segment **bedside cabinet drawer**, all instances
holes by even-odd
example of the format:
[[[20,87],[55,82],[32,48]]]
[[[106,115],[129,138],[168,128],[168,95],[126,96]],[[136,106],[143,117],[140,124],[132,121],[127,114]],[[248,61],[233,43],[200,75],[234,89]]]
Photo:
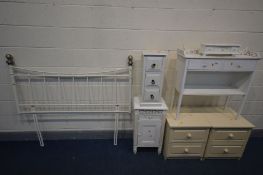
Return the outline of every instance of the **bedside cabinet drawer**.
[[[161,118],[163,117],[165,113],[164,111],[156,110],[140,110],[139,113],[139,118],[150,118],[148,117],[153,118]]]
[[[189,62],[188,69],[193,70],[209,70],[214,71],[219,70],[223,70],[223,61],[221,60],[205,60],[200,59],[196,60],[190,60]]]
[[[161,80],[160,74],[156,73],[146,73],[145,80],[145,86],[160,86],[160,78]]]
[[[163,57],[145,57],[145,63],[146,63],[145,65],[146,71],[160,71],[162,69],[163,63]]]
[[[200,143],[173,143],[169,145],[168,152],[168,158],[170,154],[170,158],[171,157],[181,156],[191,156],[195,155],[198,156],[203,155],[204,151],[204,144]]]
[[[152,102],[159,101],[160,97],[160,95],[159,88],[145,88],[144,96],[144,100],[148,102]]]
[[[249,137],[250,131],[251,130],[212,130],[210,139],[213,140],[245,140]]]
[[[225,61],[225,63],[224,70],[231,71],[254,71],[256,66],[256,62],[258,61],[255,60],[229,60]]]
[[[163,116],[163,112],[162,111],[148,110],[143,110],[145,111],[141,111],[140,110],[138,119],[141,120],[157,120],[155,119],[160,120],[165,116]]]
[[[199,141],[203,142],[201,141],[206,141],[208,136],[209,130],[179,130],[181,129],[172,130],[171,128],[170,133],[171,131],[170,136],[170,140],[171,142],[182,141]]]
[[[246,143],[246,140],[210,140],[209,143],[209,145],[214,146],[242,146],[246,145],[247,141]]]
[[[219,157],[217,156],[226,157],[236,155],[237,157],[243,153],[243,147],[241,146],[211,146],[207,148],[207,156],[215,156]]]

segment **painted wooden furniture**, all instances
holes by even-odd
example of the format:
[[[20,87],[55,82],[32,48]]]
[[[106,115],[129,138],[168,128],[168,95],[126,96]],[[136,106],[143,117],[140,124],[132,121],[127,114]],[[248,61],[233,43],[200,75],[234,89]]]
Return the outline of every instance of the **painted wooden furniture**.
[[[135,97],[134,100],[134,111],[133,115],[134,122],[133,120],[134,125],[133,140],[133,150],[136,155],[137,151],[137,147],[158,147],[158,153],[160,154],[162,150],[163,138],[165,122],[167,107],[165,103],[161,97],[161,104],[163,105],[157,106],[147,106],[141,105],[141,102],[139,97]]]
[[[166,54],[157,52],[158,53],[146,52],[142,54],[143,64],[142,70],[143,68],[142,79],[142,97],[141,104],[144,105],[149,105],[151,106],[155,104],[153,103],[157,103],[154,105],[161,105],[161,95],[163,84],[164,71],[165,61],[167,55]]]
[[[257,53],[252,54],[226,55],[206,55],[202,54],[197,50],[182,50],[178,49],[178,55],[176,65],[176,78],[175,87],[179,94],[176,110],[176,117],[179,117],[183,96],[187,95],[196,96],[228,96],[224,107],[227,107],[228,101],[230,96],[242,96],[241,104],[238,110],[237,109],[236,117],[239,116],[246,100],[248,90],[250,86],[254,73],[257,62],[260,58]]]
[[[255,126],[242,117],[240,117],[236,120],[232,112],[228,114],[220,115],[216,117],[208,117],[207,119],[211,125],[211,128],[209,136],[205,154],[204,158],[241,158],[245,149],[248,140],[252,129]]]
[[[158,147],[158,152],[160,155],[162,148],[163,136],[164,130],[164,126],[167,107],[164,101],[161,96],[164,72],[164,69],[166,54],[160,53],[142,53],[143,61],[142,96],[134,98],[134,131],[134,136],[133,147],[134,153],[137,153],[137,147]]]
[[[164,158],[198,158],[202,159],[207,158],[241,158],[245,149],[248,140],[252,129],[254,126],[249,122],[241,116],[237,119],[233,112],[229,110],[225,110],[221,108],[184,108],[183,111],[178,119],[175,119],[175,113],[168,114],[166,122],[165,136],[164,143]]]
[[[203,158],[207,141],[209,133],[210,127],[209,123],[204,116],[198,116],[194,117],[182,114],[180,118],[176,120],[172,114],[167,115],[167,120],[165,132],[164,151],[163,153],[165,158],[183,158],[192,157]]]

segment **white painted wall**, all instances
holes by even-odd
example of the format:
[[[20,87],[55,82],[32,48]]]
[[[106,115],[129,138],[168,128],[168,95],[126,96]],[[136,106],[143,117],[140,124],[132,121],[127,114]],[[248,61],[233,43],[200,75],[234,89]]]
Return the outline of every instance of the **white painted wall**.
[[[174,74],[176,55],[176,49],[180,47],[193,48],[198,48],[201,42],[219,43],[224,42],[237,43],[263,53],[263,0],[257,0],[14,0],[0,1],[0,123],[0,131],[30,131],[35,128],[27,117],[20,117],[16,115],[14,99],[10,86],[10,81],[4,55],[9,52],[14,55],[18,66],[35,66],[44,67],[48,66],[59,67],[73,66],[78,67],[122,67],[127,65],[127,55],[132,54],[135,58],[133,91],[136,96],[139,92],[141,81],[141,50],[165,50],[169,52],[166,68],[166,75],[164,83],[164,96],[169,106],[174,85]],[[52,115],[52,116],[42,117],[41,128],[48,131],[67,130],[109,130],[113,128],[113,116],[71,115]],[[256,76],[249,94],[248,100],[242,113],[259,128],[263,128],[263,60],[258,64]],[[205,98],[198,101],[187,98],[184,103],[190,104],[218,103],[216,98]],[[119,127],[125,129],[131,129],[131,118],[124,115]],[[234,97],[232,104],[236,104],[239,99]],[[86,117],[97,120],[82,120]]]

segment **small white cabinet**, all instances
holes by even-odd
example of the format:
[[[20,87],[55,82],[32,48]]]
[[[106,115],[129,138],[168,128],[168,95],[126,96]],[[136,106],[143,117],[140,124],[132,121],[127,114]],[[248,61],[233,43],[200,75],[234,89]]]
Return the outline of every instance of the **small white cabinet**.
[[[163,139],[164,127],[164,123],[165,123],[167,107],[165,103],[161,97],[161,99],[160,103],[162,104],[159,106],[149,106],[141,106],[140,104],[141,102],[139,97],[135,97],[134,100],[134,106],[133,117],[134,129],[133,138],[134,136],[133,143],[133,149],[134,153],[137,153],[137,148],[140,147],[156,147],[158,148],[158,152],[160,155],[162,148]]]

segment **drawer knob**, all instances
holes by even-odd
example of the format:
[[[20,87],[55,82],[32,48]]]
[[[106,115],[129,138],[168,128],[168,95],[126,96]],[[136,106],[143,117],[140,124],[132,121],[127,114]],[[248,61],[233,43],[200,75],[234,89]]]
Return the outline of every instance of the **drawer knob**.
[[[224,153],[229,153],[229,151],[226,147],[224,150]]]
[[[204,68],[205,68],[208,66],[206,65],[201,66]]]
[[[232,138],[230,139],[234,138],[234,134],[232,133],[230,133],[229,136],[229,138]]]
[[[152,66],[150,67],[154,69],[156,66],[155,62],[154,64],[150,65]]]
[[[155,85],[155,80],[152,80],[151,83],[153,85]]]
[[[190,133],[188,133],[187,136],[188,139],[192,138],[192,134]]]
[[[184,151],[184,153],[189,153],[189,149],[187,148],[185,148]]]
[[[150,97],[153,101],[154,98],[154,95],[152,94],[151,93]]]
[[[241,68],[241,66],[239,65],[236,67]]]

